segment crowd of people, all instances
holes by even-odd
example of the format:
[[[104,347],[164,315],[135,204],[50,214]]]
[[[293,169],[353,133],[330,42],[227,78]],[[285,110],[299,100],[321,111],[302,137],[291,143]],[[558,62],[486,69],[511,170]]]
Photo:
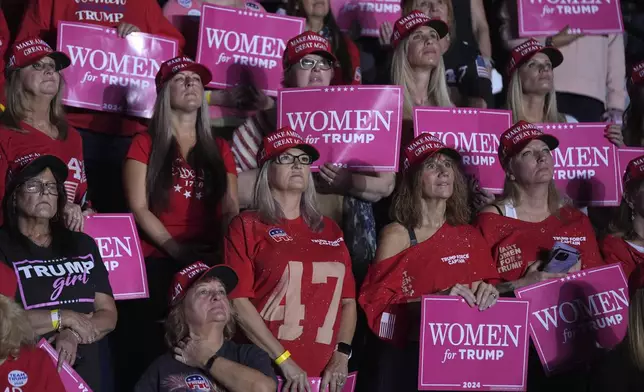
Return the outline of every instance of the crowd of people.
[[[93,392],[270,391],[311,392],[310,377],[319,377],[319,391],[342,392],[350,372],[358,371],[356,391],[418,391],[420,296],[431,294],[456,296],[483,312],[518,288],[606,264],[620,264],[630,284],[629,330],[624,341],[598,358],[562,375],[546,376],[534,348],[530,348],[527,391],[641,391],[644,384],[644,155],[631,161],[623,174],[624,193],[619,208],[582,208],[555,187],[553,154],[560,142],[534,124],[573,122],[606,122],[604,137],[617,147],[644,147],[644,60],[626,65],[623,35],[580,35],[566,28],[552,37],[517,38],[514,1],[505,1],[498,11],[500,45],[494,44],[483,0],[401,0],[402,15],[394,24],[382,23],[379,38],[360,37],[339,28],[328,0],[289,0],[283,3],[258,3],[252,0],[169,0],[162,5],[153,0],[28,0],[21,8],[10,2],[0,15],[1,110],[0,128],[0,392],[65,391],[58,371],[71,366]],[[297,88],[357,84],[394,84],[403,88],[400,172],[359,172],[322,160],[318,149],[290,127],[278,128],[276,102],[254,86],[242,84],[214,91],[207,88],[213,76],[208,67],[194,61],[202,3],[303,17],[306,30],[286,43],[283,59],[283,87]],[[62,105],[65,83],[60,71],[73,65],[67,54],[54,50],[61,21],[80,22],[115,28],[120,38],[140,31],[178,39],[181,55],[163,62],[155,78],[157,98],[150,120]],[[508,109],[514,124],[499,137],[498,160],[505,174],[502,195],[492,195],[462,169],[461,154],[430,134],[413,135],[413,109],[420,106]],[[85,218],[96,213],[131,212],[136,222],[146,267],[149,299],[115,302],[108,273],[94,239],[83,233]],[[549,250],[571,237],[580,260],[565,272],[546,272]],[[55,349],[57,363],[35,345],[42,337]],[[494,74],[503,73],[504,91],[498,95]]]

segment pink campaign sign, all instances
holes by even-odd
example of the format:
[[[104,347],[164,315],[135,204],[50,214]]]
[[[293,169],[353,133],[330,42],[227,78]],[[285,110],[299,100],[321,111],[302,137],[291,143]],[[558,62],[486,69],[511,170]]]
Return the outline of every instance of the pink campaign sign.
[[[92,392],[92,391],[82,378],[77,373],[67,362],[65,362],[60,373],[59,374],[66,392]],[[37,347],[45,351],[50,357],[55,366],[57,366],[58,360],[58,352],[43,338],[38,342]]]
[[[422,297],[422,319],[420,341],[419,375],[418,386],[420,390],[501,390],[526,391],[529,301],[512,299],[499,299],[494,306],[482,312],[476,308],[472,308],[460,297],[434,295]]]
[[[353,372],[348,374],[346,382],[340,392],[353,392],[355,389],[357,378],[357,372]],[[320,392],[321,377],[310,377],[308,378],[311,388],[311,392]],[[282,389],[284,382],[282,378],[278,377],[278,383],[277,392],[282,391]]]
[[[401,15],[400,1],[396,0],[331,0],[331,7],[339,27],[344,31],[348,31],[352,29],[353,24],[356,23],[360,26],[362,36],[378,37],[380,26],[385,22],[389,22],[392,26]]]
[[[615,206],[619,204],[620,177],[618,171],[616,147],[604,137],[605,123],[580,123],[578,124],[537,124],[543,131],[553,135],[559,139],[559,147],[552,152],[554,164],[554,177],[557,188],[566,193],[569,197],[580,205],[605,206]]]
[[[620,264],[613,264],[569,274],[564,278],[550,280],[525,287],[515,291],[516,297],[530,301],[530,333],[545,371],[549,374],[556,373],[573,368],[594,358],[601,348],[611,349],[625,337],[628,321],[628,308],[629,304],[627,283]]]
[[[634,159],[644,156],[644,148],[628,147],[617,148],[618,167],[620,179],[623,179],[626,168],[629,162]],[[619,198],[621,203],[621,198],[624,191],[623,186],[623,180],[619,181]]]
[[[109,274],[109,280],[116,300],[147,298],[149,297],[145,264],[140,247],[140,243],[134,219],[132,214],[95,214],[86,218],[84,231],[95,240],[106,268]]]
[[[280,89],[277,97],[278,127],[289,126],[317,148],[320,153],[320,159],[311,167],[316,170],[324,163],[336,163],[355,170],[380,172],[397,171],[399,162],[402,116],[402,92],[400,86],[340,86],[336,87],[289,89]]]
[[[197,62],[202,63],[209,67],[213,75],[213,79],[209,86],[216,88],[223,88],[242,83],[251,84],[271,96],[275,96],[282,83],[283,75],[282,60],[287,41],[301,33],[304,28],[305,19],[204,4],[200,21],[199,40],[197,51]]]
[[[579,1],[561,0],[517,0],[519,33],[520,37],[528,37],[554,35],[567,26],[571,28],[573,33],[596,35],[615,33],[620,35],[624,30],[621,9],[619,0],[583,0]]]
[[[505,176],[498,159],[499,136],[512,125],[512,116],[510,111],[428,107],[416,107],[414,111],[414,127],[415,137],[424,132],[432,134],[437,137],[447,146],[455,149],[461,153],[463,157],[462,161],[467,173],[478,178],[481,187],[493,193],[501,193]]]
[[[133,33],[122,39],[116,35],[116,29],[80,23],[59,22],[58,31],[58,50],[66,53],[72,59],[72,65],[63,71],[66,83],[63,103],[69,106],[107,112],[113,112],[147,118],[151,117],[156,96],[155,77],[161,63],[176,56],[178,52],[178,44],[177,40],[141,33]]]

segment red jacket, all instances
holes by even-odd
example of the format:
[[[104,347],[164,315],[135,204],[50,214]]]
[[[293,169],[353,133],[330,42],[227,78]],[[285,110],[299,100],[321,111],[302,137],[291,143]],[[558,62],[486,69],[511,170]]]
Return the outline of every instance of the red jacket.
[[[607,235],[600,243],[600,249],[607,264],[621,263],[626,279],[628,279],[639,263],[640,264],[644,262],[644,254],[628,244],[623,238]]]
[[[182,51],[185,41],[182,36],[163,15],[161,9],[156,0],[30,0],[19,31],[16,40],[22,40],[29,37],[37,36],[48,42],[54,48],[56,44],[58,22],[63,21],[89,23],[109,27],[116,27],[122,23],[128,23],[138,27],[142,32],[170,37],[179,40],[179,47]],[[142,119],[115,114],[99,112],[82,109],[69,108],[68,118],[72,126],[79,129],[88,129],[97,132],[123,136],[130,136],[146,129]]]

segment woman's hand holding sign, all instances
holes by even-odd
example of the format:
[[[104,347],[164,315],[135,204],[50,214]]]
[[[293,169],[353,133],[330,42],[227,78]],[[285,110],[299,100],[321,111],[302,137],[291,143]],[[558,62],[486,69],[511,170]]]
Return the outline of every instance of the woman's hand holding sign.
[[[121,23],[117,28],[117,33],[119,37],[124,38],[130,34],[134,32],[139,32],[141,31],[138,27],[128,23]]]

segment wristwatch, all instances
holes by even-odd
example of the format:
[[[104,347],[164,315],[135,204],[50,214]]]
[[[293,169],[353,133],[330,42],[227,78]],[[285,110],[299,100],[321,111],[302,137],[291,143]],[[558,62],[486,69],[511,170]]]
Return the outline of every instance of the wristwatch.
[[[545,41],[545,46],[548,47],[553,47],[553,36],[548,36]]]
[[[352,346],[346,343],[339,342],[341,343],[336,344],[335,351],[339,352],[348,356],[350,360],[352,354]]]
[[[216,354],[212,356],[211,356],[205,364],[204,366],[204,370],[205,370],[208,372],[210,372],[210,370],[214,362],[218,357],[218,355]]]

